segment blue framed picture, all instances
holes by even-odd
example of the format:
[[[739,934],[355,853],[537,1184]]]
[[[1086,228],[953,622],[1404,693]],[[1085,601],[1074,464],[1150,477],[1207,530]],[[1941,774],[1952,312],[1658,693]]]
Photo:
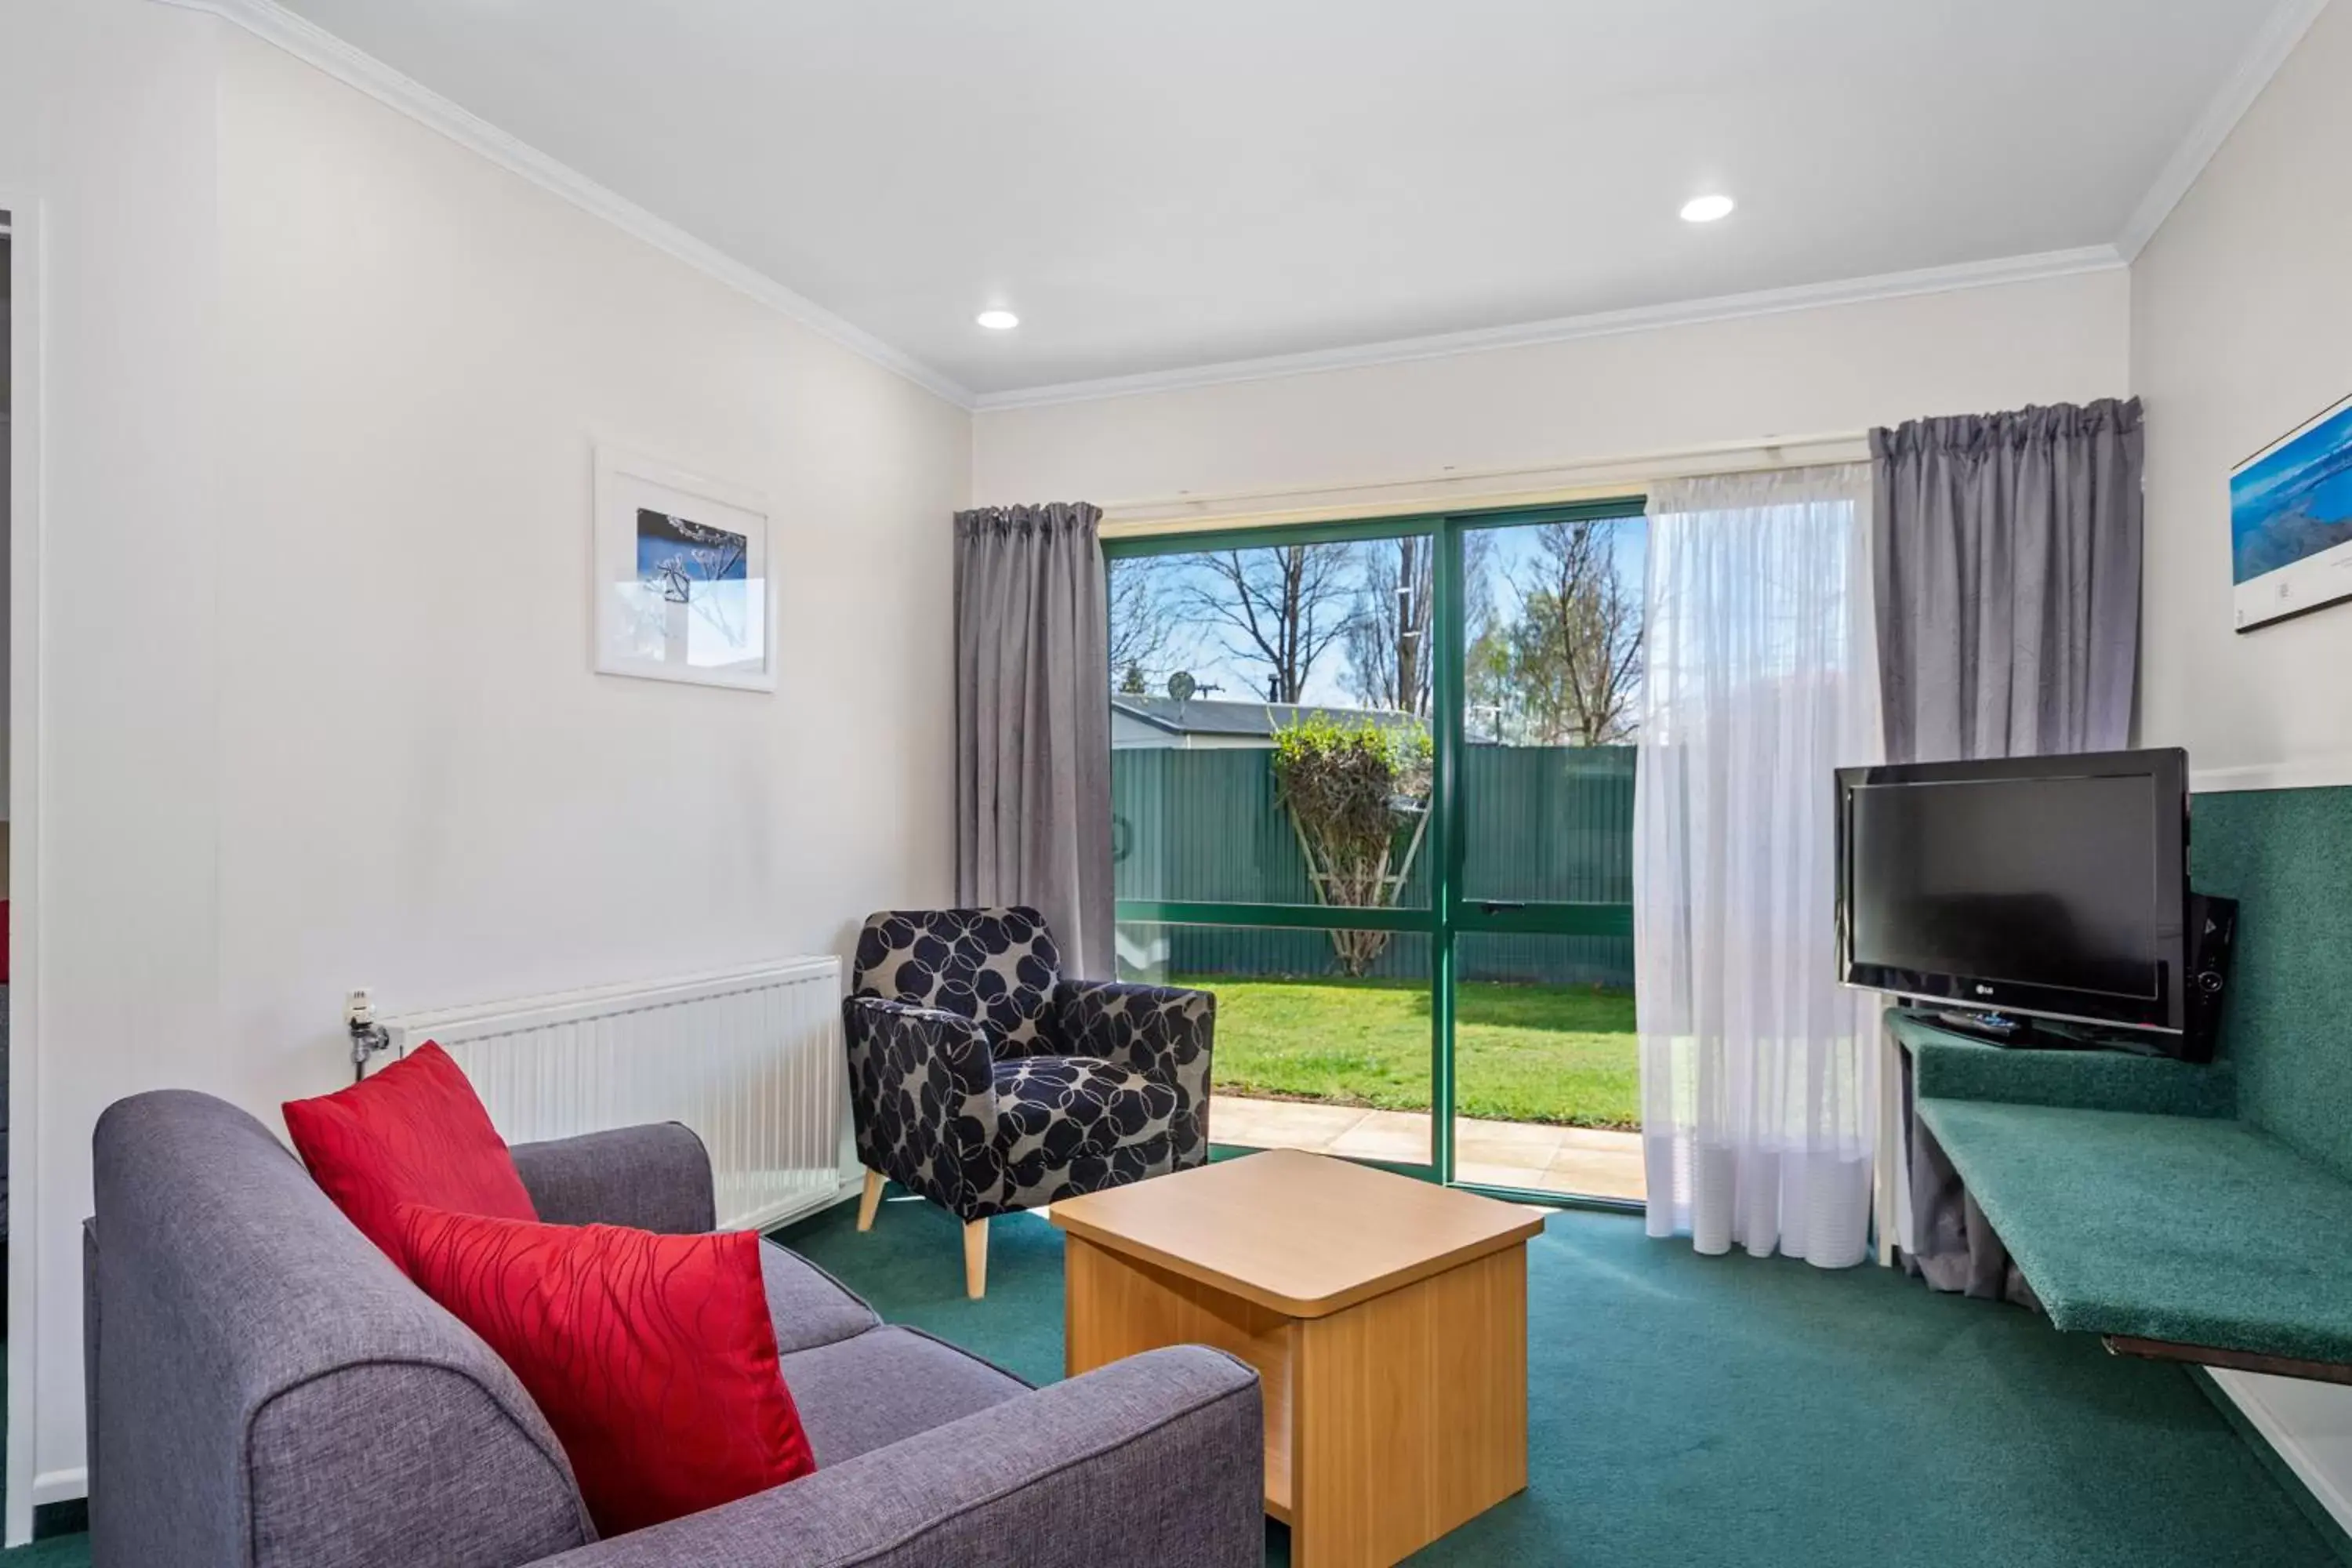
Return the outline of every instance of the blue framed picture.
[[[2242,632],[2352,597],[2352,397],[2347,397],[2268,446],[2233,468],[2231,480],[2231,515],[2235,628]]]
[[[596,451],[594,554],[595,668],[603,673],[761,690],[774,688],[775,583],[768,568],[768,508],[759,495],[602,443]]]

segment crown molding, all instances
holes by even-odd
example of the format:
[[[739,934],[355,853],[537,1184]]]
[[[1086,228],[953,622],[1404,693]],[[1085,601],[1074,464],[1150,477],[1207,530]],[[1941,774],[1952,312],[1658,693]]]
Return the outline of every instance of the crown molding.
[[[2329,0],[2281,0],[2130,216],[2115,247],[2126,262],[2135,261],[2224,143],[2329,4]]]
[[[448,139],[959,407],[971,409],[975,400],[972,391],[804,297],[508,133],[273,0],[157,0],[175,7],[211,14],[245,30],[444,135]]]
[[[1461,355],[1907,297],[2038,280],[2121,268],[2126,262],[2113,246],[2097,246],[1595,313],[1492,328],[982,394],[973,405],[983,412],[1105,399]]]
[[[439,132],[478,154],[961,408],[994,411],[1136,395],[1507,349],[2100,271],[2127,266],[2146,246],[2327,5],[2329,0],[2282,0],[2133,212],[2117,241],[2105,245],[1464,331],[980,394],[520,140],[273,0],[155,0],[226,20]]]

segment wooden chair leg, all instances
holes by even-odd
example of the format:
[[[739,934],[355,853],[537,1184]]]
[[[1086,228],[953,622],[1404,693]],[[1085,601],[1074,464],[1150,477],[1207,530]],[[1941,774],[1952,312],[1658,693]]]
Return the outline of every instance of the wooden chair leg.
[[[986,1279],[989,1220],[985,1217],[966,1223],[963,1229],[964,1256],[968,1299],[978,1300],[984,1297]]]
[[[887,1180],[881,1173],[867,1168],[864,1173],[864,1185],[859,1206],[856,1227],[859,1232],[868,1231],[872,1227]]]

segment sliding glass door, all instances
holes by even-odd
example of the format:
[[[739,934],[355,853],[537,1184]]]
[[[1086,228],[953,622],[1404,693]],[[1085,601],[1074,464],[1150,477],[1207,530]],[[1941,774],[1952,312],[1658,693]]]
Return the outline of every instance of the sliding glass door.
[[[1633,803],[1642,661],[1641,614],[1645,521],[1630,503],[1522,519],[1465,520],[1461,531],[1465,612],[1450,640],[1461,685],[1457,721],[1444,728],[1455,749],[1452,874],[1454,1177],[1482,1185],[1627,1201],[1642,1199],[1631,905]]]
[[[1115,862],[1121,973],[1203,986],[1220,996],[1212,1136],[1219,1143],[1311,1148],[1504,1190],[1638,1199],[1640,1160],[1621,1161],[1633,1118],[1630,911],[1631,701],[1639,683],[1640,500],[1541,510],[1123,540],[1109,543]]]
[[[1433,919],[1428,829],[1434,746],[1429,731],[1427,583],[1437,534],[1428,529],[1343,530],[1115,545],[1110,558],[1114,856],[1121,973],[1204,986],[1220,997],[1212,1137],[1218,1142],[1311,1149],[1431,1170]]]

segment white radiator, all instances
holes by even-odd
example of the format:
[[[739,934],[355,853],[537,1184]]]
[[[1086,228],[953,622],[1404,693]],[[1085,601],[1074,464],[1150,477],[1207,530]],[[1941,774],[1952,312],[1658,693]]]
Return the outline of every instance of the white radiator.
[[[836,1199],[858,1175],[848,1138],[839,963],[827,955],[669,981],[600,988],[385,1019],[394,1049],[402,1053],[435,1040],[463,1068],[506,1141],[520,1143],[647,1122],[680,1121],[698,1133],[712,1156],[720,1228],[767,1227]]]

